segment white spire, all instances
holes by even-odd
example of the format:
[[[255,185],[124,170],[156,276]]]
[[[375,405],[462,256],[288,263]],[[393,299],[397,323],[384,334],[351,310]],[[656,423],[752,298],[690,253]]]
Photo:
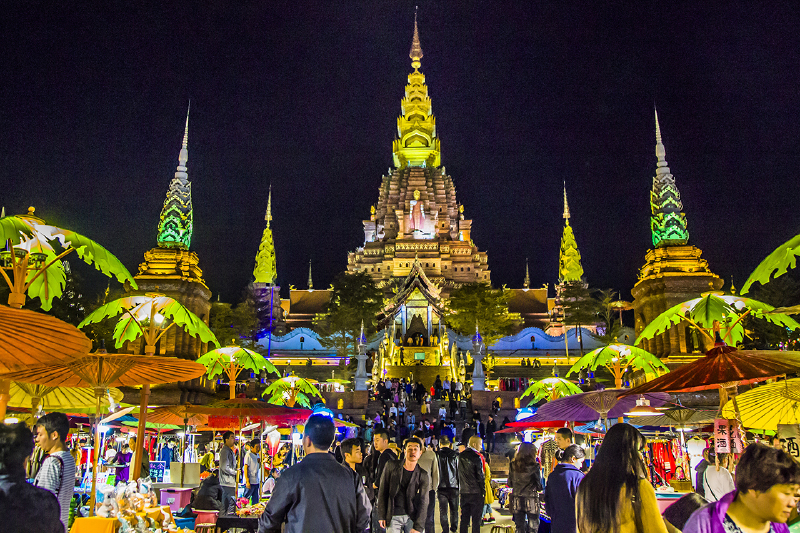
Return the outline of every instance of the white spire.
[[[268,201],[267,210],[266,209],[265,219],[267,223],[267,229],[268,227],[269,229],[272,218],[271,211],[271,183],[269,187]]]
[[[185,129],[184,135],[182,143],[182,147],[179,154],[179,164],[177,169],[178,173],[186,174],[186,164],[188,160],[188,125],[190,106],[190,102],[188,108],[187,106],[187,111]],[[176,175],[177,178],[177,172]]]
[[[657,111],[654,106],[656,135],[656,153],[658,161],[657,166],[657,174],[665,174],[670,173],[667,162],[665,158],[665,148],[663,144],[661,134]]]
[[[564,183],[563,195],[564,201],[564,208],[563,217],[566,221],[567,225],[569,223],[570,213],[567,199],[567,195],[566,191],[565,182]]]
[[[528,262],[528,258],[526,258],[525,276],[523,286],[525,289],[529,288],[530,284],[530,280]]]
[[[308,281],[308,290],[313,290],[312,270],[311,264],[311,260],[309,260],[309,264]]]

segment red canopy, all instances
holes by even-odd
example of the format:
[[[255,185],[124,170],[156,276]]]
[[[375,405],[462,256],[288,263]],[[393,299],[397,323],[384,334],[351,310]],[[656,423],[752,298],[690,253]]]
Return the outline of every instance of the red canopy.
[[[516,433],[533,429],[555,428],[568,427],[568,422],[563,420],[553,421],[534,421],[530,419],[524,419],[519,421],[507,423],[504,429],[498,431],[495,433]]]

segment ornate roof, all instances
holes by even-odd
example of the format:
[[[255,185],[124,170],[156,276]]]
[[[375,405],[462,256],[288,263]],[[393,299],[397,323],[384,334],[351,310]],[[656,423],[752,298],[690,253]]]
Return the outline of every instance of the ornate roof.
[[[411,296],[415,290],[419,290],[424,297],[432,306],[439,315],[445,314],[440,303],[441,298],[440,289],[427,277],[421,264],[418,258],[415,258],[414,263],[409,273],[394,296],[387,302],[382,312],[382,316],[378,317],[379,324],[387,321],[397,313],[399,309]]]
[[[170,184],[160,216],[157,241],[160,248],[176,248],[184,250],[189,250],[193,226],[193,218],[191,192],[191,184],[189,180],[186,166],[188,158],[188,128],[189,110],[187,109],[186,123],[182,146],[179,155],[179,163],[173,179]]]
[[[652,242],[655,247],[682,245],[686,245],[689,237],[686,220],[679,192],[665,158],[665,149],[662,141],[657,112],[655,110],[656,141],[656,153],[658,160],[656,174],[654,178],[650,196],[651,210],[651,224]]]

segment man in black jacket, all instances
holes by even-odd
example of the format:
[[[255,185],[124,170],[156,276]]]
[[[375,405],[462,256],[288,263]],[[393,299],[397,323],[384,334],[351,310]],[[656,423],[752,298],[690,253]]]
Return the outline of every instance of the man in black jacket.
[[[458,453],[451,448],[452,444],[447,436],[443,435],[439,439],[439,450],[438,454],[439,468],[439,483],[437,495],[440,513],[440,522],[442,529],[442,533],[456,532],[458,525],[459,488],[458,477]],[[448,508],[449,510],[449,521],[448,518]]]
[[[384,529],[378,524],[376,500],[381,476],[387,462],[398,458],[389,447],[389,438],[386,430],[380,427],[374,430],[373,439],[373,450],[368,458],[367,465],[367,469],[368,477],[367,482],[370,488],[368,492],[373,509],[371,522],[372,528],[372,533],[383,533]]]
[[[482,455],[478,451],[482,446],[482,440],[475,435],[469,438],[468,446],[459,454],[458,461],[459,495],[461,508],[460,533],[468,533],[470,521],[472,521],[472,533],[480,533],[481,519],[485,496],[485,474]]]
[[[368,527],[371,508],[359,476],[350,468],[340,465],[328,450],[334,439],[335,431],[333,420],[326,416],[317,414],[310,417],[306,423],[302,443],[305,455],[301,462],[285,470],[277,481],[271,497],[259,521],[258,533],[279,533],[285,521],[284,533],[324,532],[363,533]]]
[[[387,463],[382,475],[377,501],[379,526],[387,528],[387,533],[419,533],[424,531],[430,490],[430,478],[427,472],[417,464],[422,452],[423,445],[421,440],[415,436],[406,440],[404,450],[404,460],[391,461]]]

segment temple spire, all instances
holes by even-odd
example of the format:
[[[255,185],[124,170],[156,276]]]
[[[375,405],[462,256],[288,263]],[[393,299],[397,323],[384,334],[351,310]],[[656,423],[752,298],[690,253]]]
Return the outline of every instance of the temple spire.
[[[312,268],[311,261],[311,260],[309,260],[308,281],[307,280],[308,290],[313,290]]]
[[[415,9],[414,33],[413,31],[412,43],[410,51],[409,56],[412,60],[412,67],[416,70],[421,66],[420,61],[423,56],[423,54],[420,43],[418,31],[417,17],[417,13]]]
[[[188,250],[190,245],[193,226],[193,220],[191,190],[191,184],[188,178],[187,168],[188,154],[188,130],[189,108],[187,108],[187,112],[184,135],[179,155],[178,165],[173,179],[170,184],[163,207],[161,212],[157,238],[158,246],[164,248],[176,248]]]
[[[654,109],[656,136],[656,145],[657,167],[653,182],[650,196],[651,210],[651,226],[652,242],[655,247],[685,245],[688,241],[689,235],[679,191],[666,161],[665,152],[657,111]]]
[[[565,186],[564,188],[564,215],[565,223],[562,236],[559,260],[559,279],[561,283],[575,282],[581,280],[584,272],[581,263],[581,255],[578,249],[573,230],[569,223],[570,214],[568,207]]]
[[[277,275],[276,256],[271,228],[271,185],[270,185],[268,197],[268,202],[265,217],[266,224],[256,258],[256,263],[254,271],[255,281],[257,283],[274,284]]]
[[[530,278],[529,273],[528,258],[526,258],[525,276],[523,284],[523,288],[528,289],[530,285]]]

